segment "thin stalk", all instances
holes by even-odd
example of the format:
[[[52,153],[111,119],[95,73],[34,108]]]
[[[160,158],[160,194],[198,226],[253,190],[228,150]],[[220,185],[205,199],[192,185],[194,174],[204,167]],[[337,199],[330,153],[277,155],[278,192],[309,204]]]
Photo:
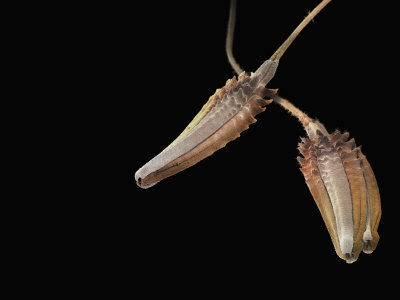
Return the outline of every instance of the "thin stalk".
[[[273,95],[269,95],[273,100],[284,108],[295,117],[302,123],[303,127],[306,127],[309,123],[313,121],[313,119],[311,118],[305,113],[295,106],[288,100],[281,97],[277,94],[271,94]]]
[[[314,8],[312,12],[302,21],[292,33],[278,49],[271,57],[270,60],[279,60],[288,48],[298,35],[311,20],[332,0],[323,0],[318,6]]]
[[[236,0],[231,0],[230,6],[230,10],[228,23],[226,41],[226,51],[229,63],[238,75],[243,72],[243,70],[239,65],[233,55],[232,49],[233,45],[234,32],[236,16]]]

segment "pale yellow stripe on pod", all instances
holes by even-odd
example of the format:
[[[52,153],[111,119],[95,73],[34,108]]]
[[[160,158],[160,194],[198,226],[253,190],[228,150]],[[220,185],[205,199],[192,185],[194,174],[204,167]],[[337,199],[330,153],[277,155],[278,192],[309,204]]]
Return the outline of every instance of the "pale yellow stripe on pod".
[[[256,122],[255,116],[265,110],[265,106],[271,103],[273,101],[263,99],[258,95],[253,95],[239,112],[212,135],[193,149],[185,154],[167,164],[167,165],[152,173],[142,180],[142,183],[146,185],[150,185],[173,175],[197,163],[203,159],[211,155],[216,151],[224,147],[228,143],[239,137],[242,132],[249,128],[250,125]],[[265,92],[271,93],[273,91],[265,89]]]
[[[235,76],[231,79],[227,80],[225,85],[221,88],[216,90],[216,91],[203,106],[201,110],[198,113],[182,132],[168,147],[170,147],[175,144],[181,139],[189,133],[203,118],[208,114],[218,101],[222,99],[226,92],[233,88],[237,87],[237,82],[242,82],[247,76],[243,71],[238,77],[238,81]]]
[[[376,248],[380,237],[377,231],[381,217],[381,202],[379,190],[376,178],[374,173],[367,159],[362,153],[360,149],[358,149],[358,155],[361,161],[361,165],[364,175],[368,196],[369,216],[370,224],[372,239],[369,243],[365,241],[364,250],[365,253],[372,253]]]

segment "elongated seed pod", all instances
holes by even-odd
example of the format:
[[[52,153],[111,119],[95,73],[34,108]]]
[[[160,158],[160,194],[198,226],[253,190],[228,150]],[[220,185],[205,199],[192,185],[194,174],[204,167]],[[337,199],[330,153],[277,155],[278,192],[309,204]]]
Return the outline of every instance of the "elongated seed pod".
[[[143,188],[151,187],[158,182],[191,166],[225,146],[229,142],[235,139],[254,122],[257,114],[265,110],[264,106],[272,102],[262,98],[274,94],[274,90],[270,90],[265,87],[275,74],[280,58],[298,35],[311,20],[331,1],[323,0],[299,25],[271,57],[260,66],[254,74],[246,75],[243,71],[239,76],[237,81],[235,77],[227,81],[226,85],[220,89],[212,96],[186,128],[168,147],[138,170],[135,174],[135,178],[137,185]],[[232,0],[228,28],[226,47],[229,61],[236,71],[240,73],[241,69],[234,59],[232,52],[233,31],[235,16],[235,7],[236,1]]]
[[[161,180],[173,175],[193,165],[223,147],[229,142],[240,136],[240,133],[247,129],[249,125],[256,122],[254,117],[259,113],[265,110],[264,106],[272,102],[262,99],[268,94],[274,93],[264,87],[271,80],[274,75],[279,62],[267,60],[257,71],[249,76],[242,74],[237,82],[235,77],[228,81],[222,92],[217,92],[208,102],[193,123],[188,125],[188,130],[185,130],[172,144],[137,171],[135,175],[136,182],[140,187],[145,188],[150,187]]]
[[[299,150],[303,157],[298,157],[302,172],[312,195],[324,220],[338,256],[350,263],[357,260],[361,251],[372,253],[375,249],[379,240],[379,236],[377,231],[381,215],[381,208],[379,191],[376,179],[371,167],[366,158],[362,153],[360,147],[356,147],[354,139],[349,139],[349,132],[341,133],[337,130],[330,135],[320,122],[310,118],[288,101],[276,95],[271,95],[273,99],[299,119],[307,133],[308,138],[303,138],[299,146]]]

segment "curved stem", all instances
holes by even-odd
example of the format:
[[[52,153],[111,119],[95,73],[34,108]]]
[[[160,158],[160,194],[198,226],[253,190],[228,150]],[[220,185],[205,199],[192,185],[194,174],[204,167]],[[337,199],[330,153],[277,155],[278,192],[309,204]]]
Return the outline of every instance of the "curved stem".
[[[243,72],[243,70],[239,65],[235,59],[232,52],[234,33],[236,14],[236,0],[231,0],[229,17],[227,30],[226,43],[226,51],[229,63],[238,75]]]
[[[271,57],[270,60],[279,60],[288,48],[298,35],[311,20],[332,0],[323,0],[318,6],[314,8],[312,12],[302,21],[292,33],[278,49]]]
[[[273,100],[284,108],[295,117],[302,123],[303,127],[305,127],[310,123],[308,122],[313,121],[313,119],[309,117],[309,116],[294,105],[288,100],[281,97],[277,94],[273,94],[269,95]]]

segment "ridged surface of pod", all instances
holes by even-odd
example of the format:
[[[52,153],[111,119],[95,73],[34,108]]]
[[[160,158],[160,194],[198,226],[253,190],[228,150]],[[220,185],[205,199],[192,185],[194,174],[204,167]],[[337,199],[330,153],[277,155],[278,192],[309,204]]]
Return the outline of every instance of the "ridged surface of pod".
[[[318,123],[314,128],[320,128],[315,135],[309,133],[310,138],[303,138],[298,148],[303,157],[298,158],[303,175],[326,225],[338,256],[350,263],[356,261],[361,251],[372,253],[376,248],[379,238],[377,231],[381,215],[381,207],[379,191],[376,179],[371,167],[360,148],[355,145],[354,139],[348,140],[349,134],[336,131],[332,134],[328,134],[322,124]]]
[[[212,96],[193,120],[179,136],[165,149],[136,172],[135,179],[138,185],[143,188],[151,187],[158,182],[191,166],[222,148],[229,142],[235,139],[252,124],[256,122],[255,116],[265,110],[265,106],[273,101],[262,99],[276,92],[264,87],[273,77],[279,62],[267,60],[256,71],[249,76],[243,73],[239,77],[237,82],[236,77],[227,81],[226,85]]]

